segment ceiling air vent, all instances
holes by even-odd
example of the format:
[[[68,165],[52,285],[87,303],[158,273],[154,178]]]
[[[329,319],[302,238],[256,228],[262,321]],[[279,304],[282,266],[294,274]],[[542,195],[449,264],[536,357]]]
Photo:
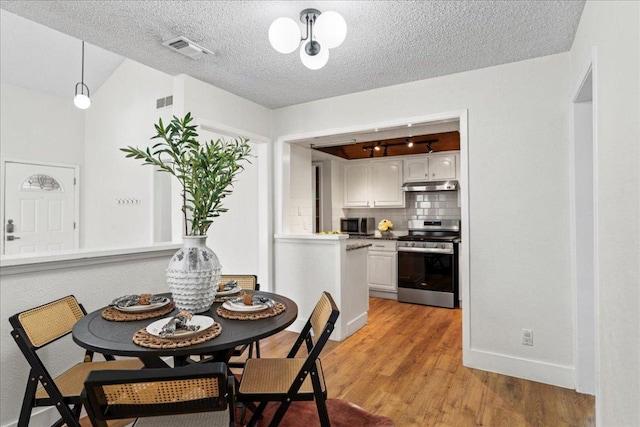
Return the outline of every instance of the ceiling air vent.
[[[195,60],[199,59],[204,56],[209,54],[213,54],[213,52],[203,47],[198,45],[184,37],[180,36],[173,39],[168,40],[162,43],[165,46],[172,50],[188,57]]]

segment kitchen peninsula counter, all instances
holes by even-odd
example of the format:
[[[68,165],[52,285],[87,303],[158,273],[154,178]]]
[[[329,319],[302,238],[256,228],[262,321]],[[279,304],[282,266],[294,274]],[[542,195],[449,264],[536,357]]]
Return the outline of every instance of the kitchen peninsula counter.
[[[362,327],[366,325],[368,311],[367,252],[368,242],[349,240],[349,236],[341,234],[328,234],[324,235],[314,234],[286,235],[275,235],[275,257],[287,261],[275,271],[275,292],[295,301],[299,309],[299,318],[289,329],[296,331],[300,331],[309,317],[323,291],[330,292],[341,312],[331,339],[341,341]]]

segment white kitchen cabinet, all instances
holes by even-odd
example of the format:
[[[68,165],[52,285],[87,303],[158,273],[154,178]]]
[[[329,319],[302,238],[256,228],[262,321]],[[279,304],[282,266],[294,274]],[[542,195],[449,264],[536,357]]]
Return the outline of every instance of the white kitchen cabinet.
[[[370,179],[370,168],[369,163],[357,163],[353,164],[347,164],[344,168],[344,207],[369,207],[370,201],[370,187],[369,183]]]
[[[379,292],[389,293],[388,296],[393,298],[397,292],[397,249],[395,240],[385,240],[371,239],[367,241],[373,245],[369,247],[368,256],[368,279],[370,295],[372,291],[379,291],[374,296],[383,296]]]
[[[345,165],[344,174],[344,207],[405,207],[404,195],[401,187],[403,183],[403,162],[399,160],[371,160],[354,162]]]
[[[413,156],[404,159],[404,174],[405,182],[429,181],[453,179],[457,178],[457,154],[430,154],[428,155]]]

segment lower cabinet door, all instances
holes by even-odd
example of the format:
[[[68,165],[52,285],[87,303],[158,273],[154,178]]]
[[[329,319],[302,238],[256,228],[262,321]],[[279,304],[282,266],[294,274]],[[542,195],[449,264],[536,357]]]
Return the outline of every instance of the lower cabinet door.
[[[368,255],[368,280],[370,289],[392,292],[397,292],[397,252],[382,252],[370,251]]]

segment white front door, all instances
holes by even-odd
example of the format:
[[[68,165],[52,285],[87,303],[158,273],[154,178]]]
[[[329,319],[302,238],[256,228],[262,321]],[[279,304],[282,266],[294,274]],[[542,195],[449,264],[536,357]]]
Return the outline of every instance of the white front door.
[[[15,162],[5,162],[4,190],[5,200],[4,213],[3,254],[40,253],[73,249],[77,247],[75,235],[76,212],[75,167],[52,166]]]

